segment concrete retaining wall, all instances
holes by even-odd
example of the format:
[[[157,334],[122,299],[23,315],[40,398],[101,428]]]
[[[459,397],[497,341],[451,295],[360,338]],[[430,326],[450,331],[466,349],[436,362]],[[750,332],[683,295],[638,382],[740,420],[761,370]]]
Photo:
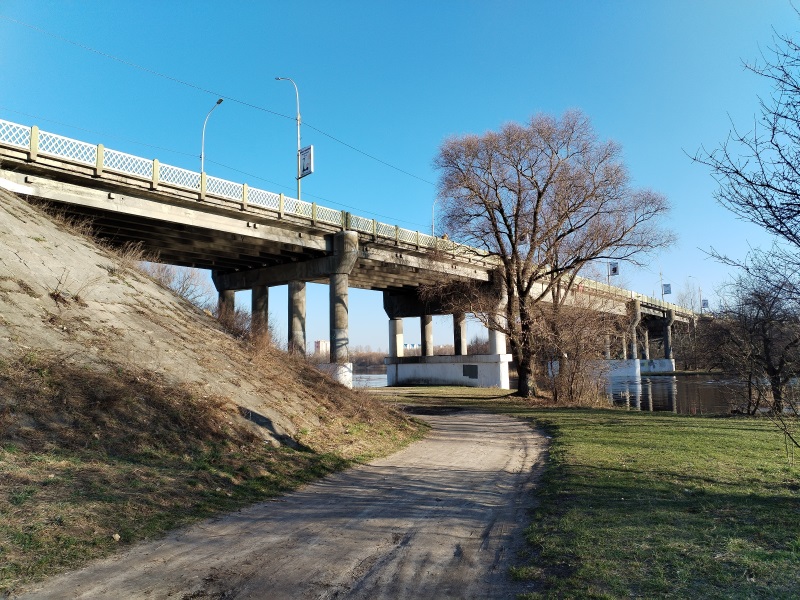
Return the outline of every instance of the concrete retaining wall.
[[[472,387],[494,387],[509,390],[508,364],[511,360],[511,354],[498,354],[496,355],[435,356],[409,357],[389,357],[384,360],[387,367],[387,384],[391,386],[414,385],[456,385]]]

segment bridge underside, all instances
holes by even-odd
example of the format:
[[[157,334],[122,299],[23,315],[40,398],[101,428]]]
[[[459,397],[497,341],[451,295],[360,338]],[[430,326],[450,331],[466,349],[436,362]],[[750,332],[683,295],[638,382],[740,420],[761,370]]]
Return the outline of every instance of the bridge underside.
[[[495,264],[477,251],[434,239],[429,249],[421,246],[418,231],[415,243],[376,232],[373,222],[372,234],[347,229],[350,218],[342,218],[340,227],[262,207],[165,185],[44,156],[33,159],[22,150],[0,148],[0,185],[30,200],[51,203],[70,217],[89,221],[95,234],[114,246],[139,243],[145,254],[158,262],[210,270],[219,293],[220,313],[234,308],[234,291],[252,289],[252,311],[254,328],[268,322],[268,288],[273,286],[289,284],[289,313],[288,342],[290,351],[305,352],[305,282],[325,283],[330,286],[330,371],[345,383],[350,372],[348,348],[348,287],[383,291],[384,308],[389,319],[390,358],[386,362],[397,378],[407,377],[441,382],[445,372],[456,381],[508,387],[506,343],[502,333],[490,331],[490,358],[467,357],[465,315],[453,315],[455,357],[433,357],[432,315],[449,313],[441,303],[419,301],[418,287],[453,278],[491,284]],[[611,299],[612,311],[630,315],[626,342],[622,339],[622,354],[638,358],[641,347],[636,344],[643,331],[663,336],[666,355],[671,354],[670,328],[673,321],[691,318],[651,299],[642,304],[626,291],[602,285],[593,294]],[[403,357],[403,317],[420,317],[422,358]]]
[[[332,255],[334,234],[341,229],[321,225],[317,227],[295,222],[291,217],[277,219],[252,208],[245,212],[231,207],[230,203],[177,198],[175,195],[128,188],[118,182],[111,186],[105,181],[68,173],[56,180],[39,165],[16,163],[11,167],[4,160],[0,166],[0,178],[12,183],[20,194],[31,200],[50,204],[70,218],[87,221],[96,235],[116,247],[128,244],[140,244],[144,253],[154,261],[209,270],[226,275],[226,289],[250,289],[260,274],[280,266],[286,275],[281,282],[267,274],[262,284],[277,285],[300,279],[307,282],[328,283],[328,275],[309,276],[304,264]],[[413,291],[420,286],[440,281],[443,275],[482,280],[489,280],[489,269],[482,265],[472,264],[472,259],[452,256],[426,256],[425,250],[376,242],[367,235],[359,234],[360,241],[359,256],[349,278],[350,287],[375,290]]]

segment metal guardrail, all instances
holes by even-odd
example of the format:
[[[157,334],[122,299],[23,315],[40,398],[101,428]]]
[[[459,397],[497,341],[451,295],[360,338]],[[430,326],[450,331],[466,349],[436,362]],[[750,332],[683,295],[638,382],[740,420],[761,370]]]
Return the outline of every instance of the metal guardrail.
[[[434,250],[450,254],[478,258],[486,254],[479,250],[451,241],[351,214],[345,211],[333,209],[257,188],[159,162],[106,148],[101,144],[94,145],[41,130],[36,126],[26,126],[0,119],[0,143],[26,151],[32,160],[39,154],[57,157],[70,162],[93,167],[100,176],[104,170],[123,174],[145,181],[151,182],[154,188],[164,185],[196,192],[203,198],[207,195],[252,205],[283,215],[291,215],[314,223],[319,222],[388,240],[413,246],[418,249]],[[613,296],[639,300],[649,305],[686,314],[693,312],[680,306],[586,278],[579,277],[575,282],[578,287]]]
[[[307,220],[352,230],[379,238],[412,245],[419,249],[435,249],[450,253],[472,254],[478,257],[480,252],[457,243],[351,214],[345,211],[333,209],[272,192],[215,177],[152,160],[105,148],[102,144],[95,145],[40,130],[35,126],[30,127],[0,119],[0,143],[24,150],[34,159],[40,154],[60,158],[70,162],[93,167],[99,175],[104,171],[117,173],[152,182],[153,187],[166,186],[197,192],[201,197],[212,196],[256,206],[277,213],[281,216],[289,215]]]

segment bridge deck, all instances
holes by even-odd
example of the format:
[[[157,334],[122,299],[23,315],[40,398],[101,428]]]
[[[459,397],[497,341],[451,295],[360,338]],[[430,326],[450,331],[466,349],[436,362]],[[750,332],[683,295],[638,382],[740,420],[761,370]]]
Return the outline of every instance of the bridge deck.
[[[117,245],[127,242],[142,242],[143,248],[162,262],[232,273],[308,261],[332,254],[332,234],[345,228],[359,233],[359,257],[348,284],[353,287],[380,290],[412,289],[450,276],[488,282],[498,262],[477,249],[274,193],[111,150],[6,121],[0,120],[0,185],[34,199],[57,203],[71,214],[89,218],[96,233]],[[589,293],[616,300],[622,305],[630,299],[640,299],[643,313],[659,315],[674,309],[677,319],[687,321],[695,314],[684,308],[620,288],[583,278],[579,286]]]

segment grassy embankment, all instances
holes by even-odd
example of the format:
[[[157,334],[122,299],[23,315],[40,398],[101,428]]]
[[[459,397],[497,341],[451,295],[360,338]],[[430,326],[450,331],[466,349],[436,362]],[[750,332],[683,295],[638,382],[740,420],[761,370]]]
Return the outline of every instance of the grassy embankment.
[[[389,413],[367,394],[338,392],[347,398],[338,401],[329,381],[317,375],[307,389],[319,399],[319,431],[301,431],[297,448],[270,446],[235,418],[236,408],[228,400],[205,395],[203,389],[170,384],[154,373],[119,364],[107,364],[105,369],[72,366],[60,356],[38,352],[14,360],[0,359],[0,387],[4,401],[0,413],[0,598],[25,584],[111,554],[122,545],[157,535],[209,516],[271,498],[334,471],[395,450],[421,435],[421,426],[394,412]]]
[[[460,403],[506,412],[529,420],[551,438],[549,463],[537,489],[539,504],[526,532],[531,554],[521,558],[512,573],[530,582],[535,590],[528,598],[800,598],[800,466],[788,464],[782,435],[764,419],[695,417],[602,410],[533,408],[489,390],[417,389],[403,390],[395,399],[401,402]]]

